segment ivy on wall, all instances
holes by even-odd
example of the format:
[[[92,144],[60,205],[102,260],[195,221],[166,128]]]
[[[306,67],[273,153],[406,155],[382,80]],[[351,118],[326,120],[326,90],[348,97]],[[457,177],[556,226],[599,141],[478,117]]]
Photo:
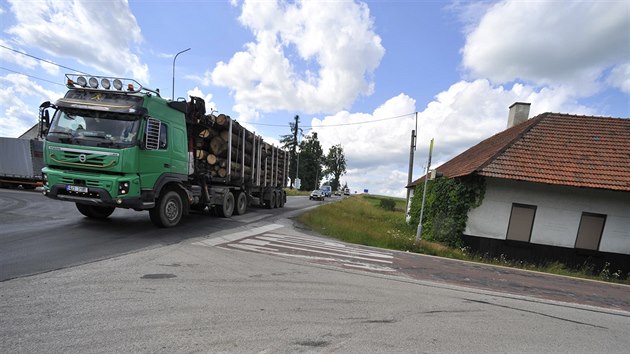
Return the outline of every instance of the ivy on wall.
[[[485,192],[486,183],[483,177],[475,175],[454,178],[441,177],[427,182],[427,189],[423,219],[422,238],[440,242],[455,247],[462,247],[462,235],[466,226],[469,211],[481,205]],[[410,213],[411,217],[411,224],[417,226],[421,208],[424,183],[420,182],[417,186],[412,200]]]

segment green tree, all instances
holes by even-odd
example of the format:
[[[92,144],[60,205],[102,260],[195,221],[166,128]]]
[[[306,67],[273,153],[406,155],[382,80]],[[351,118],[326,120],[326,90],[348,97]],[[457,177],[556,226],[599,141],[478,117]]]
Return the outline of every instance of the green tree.
[[[346,162],[345,157],[342,146],[340,144],[330,147],[330,148],[324,162],[325,166],[324,174],[332,176],[330,184],[333,191],[338,190],[340,182],[340,177],[346,173]]]
[[[317,138],[317,133],[312,133],[312,135],[307,136],[299,144],[300,149],[299,156],[299,176],[301,180],[301,190],[313,190],[319,188],[319,182],[323,176],[322,165],[324,160],[323,155],[323,150]]]
[[[299,126],[299,117],[297,114],[294,118],[295,122],[290,122],[289,125],[291,130],[291,134],[281,135],[280,137],[280,141],[282,148],[289,150],[290,154],[289,160],[290,162],[289,176],[290,180],[290,188],[293,189],[294,182],[296,177],[297,155],[296,151],[298,146],[298,136],[302,134],[302,130]]]

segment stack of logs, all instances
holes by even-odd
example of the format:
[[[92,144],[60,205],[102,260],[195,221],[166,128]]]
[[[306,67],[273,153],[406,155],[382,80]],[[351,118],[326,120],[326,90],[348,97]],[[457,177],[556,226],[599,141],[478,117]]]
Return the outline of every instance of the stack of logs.
[[[246,129],[226,115],[220,114],[216,116],[207,116],[206,122],[212,122],[212,124],[199,125],[193,130],[194,152],[196,160],[195,167],[196,171],[209,177],[222,179],[229,177],[233,180],[243,178],[243,183],[250,182],[271,185],[284,185],[284,179],[288,170],[284,163],[288,160],[287,154],[282,150],[262,141],[262,139]],[[231,151],[228,150],[230,139],[230,122],[232,131],[231,144]],[[256,175],[261,165],[260,176]]]

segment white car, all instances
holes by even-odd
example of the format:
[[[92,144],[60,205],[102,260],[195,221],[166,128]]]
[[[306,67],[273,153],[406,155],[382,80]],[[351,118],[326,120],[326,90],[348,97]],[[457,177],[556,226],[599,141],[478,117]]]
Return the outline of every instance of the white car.
[[[311,200],[319,200],[323,201],[325,197],[325,195],[323,191],[319,190],[313,190],[310,195],[309,198]]]

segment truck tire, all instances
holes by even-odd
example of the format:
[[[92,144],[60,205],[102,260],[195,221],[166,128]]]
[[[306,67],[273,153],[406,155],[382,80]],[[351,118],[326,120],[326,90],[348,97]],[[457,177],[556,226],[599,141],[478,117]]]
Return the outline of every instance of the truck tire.
[[[247,196],[245,192],[241,192],[236,199],[236,204],[235,213],[238,215],[242,215],[246,213],[248,201],[247,200]]]
[[[279,208],[283,208],[285,204],[285,194],[283,193],[279,193],[278,197],[278,201],[277,203]]]
[[[266,202],[266,206],[268,209],[272,209],[275,208],[276,201],[276,197],[275,193],[270,193],[270,199]]]
[[[80,213],[87,217],[95,219],[105,219],[113,213],[115,209],[114,207],[105,207],[89,205],[82,204],[76,203],[77,208]]]
[[[234,199],[234,195],[230,192],[228,192],[224,194],[223,200],[223,204],[219,206],[218,205],[217,211],[220,217],[228,218],[231,217],[234,211],[235,203]]]
[[[149,211],[150,218],[153,224],[162,228],[167,228],[176,226],[180,221],[183,215],[183,204],[181,196],[177,192],[170,190],[161,196],[156,206]]]

